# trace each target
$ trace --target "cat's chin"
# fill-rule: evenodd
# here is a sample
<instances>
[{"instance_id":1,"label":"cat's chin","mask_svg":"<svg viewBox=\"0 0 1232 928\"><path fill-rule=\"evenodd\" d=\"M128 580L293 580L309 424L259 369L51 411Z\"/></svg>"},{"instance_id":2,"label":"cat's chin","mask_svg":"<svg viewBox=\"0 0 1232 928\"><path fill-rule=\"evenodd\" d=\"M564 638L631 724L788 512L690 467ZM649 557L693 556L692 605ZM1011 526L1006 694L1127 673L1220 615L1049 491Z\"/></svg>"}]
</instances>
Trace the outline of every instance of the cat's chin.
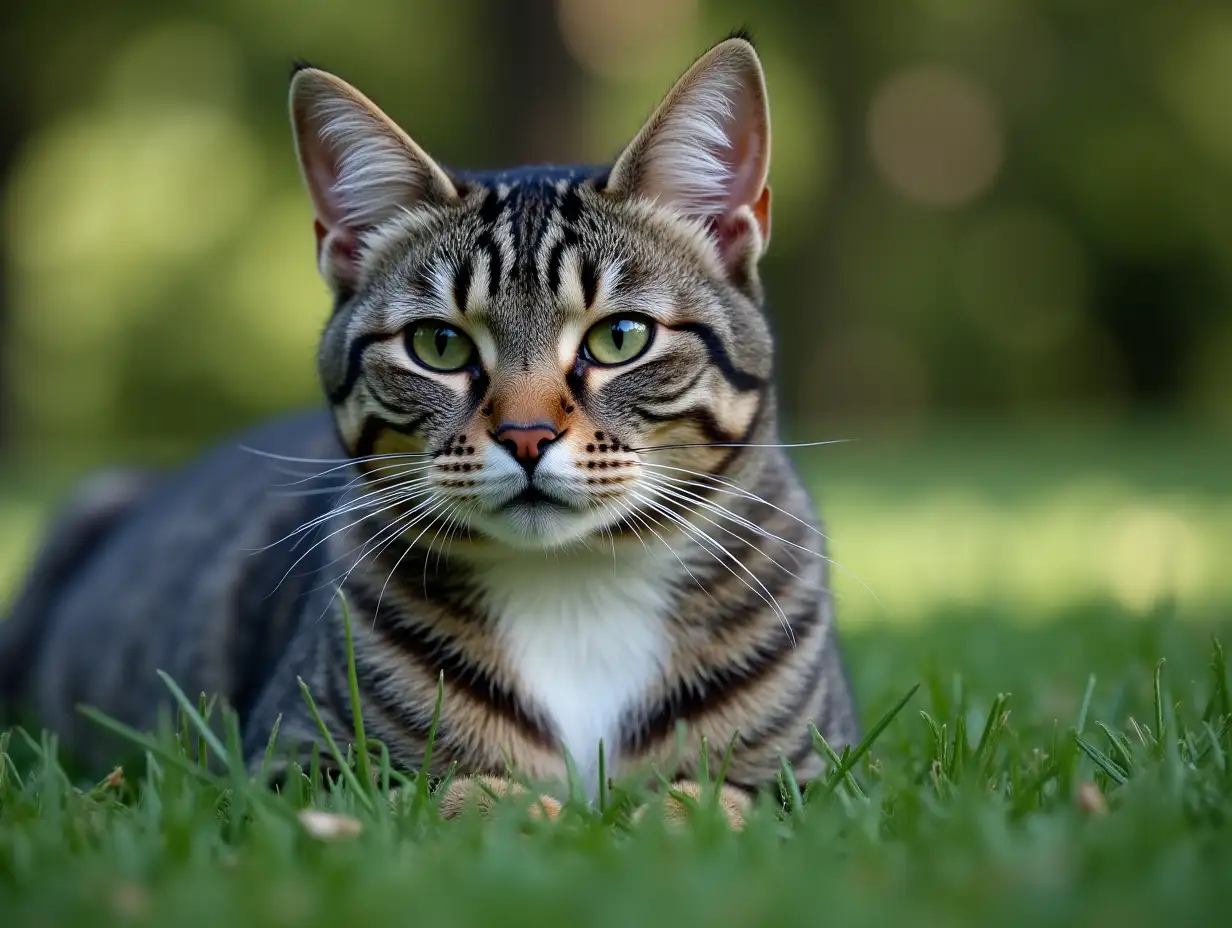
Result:
<instances>
[{"instance_id":1,"label":"cat's chin","mask_svg":"<svg viewBox=\"0 0 1232 928\"><path fill-rule=\"evenodd\" d=\"M472 514L469 520L470 527L501 546L518 550L548 550L572 545L600 531L608 522L601 513L593 510L582 510L543 499L514 500L494 512Z\"/></svg>"}]
</instances>

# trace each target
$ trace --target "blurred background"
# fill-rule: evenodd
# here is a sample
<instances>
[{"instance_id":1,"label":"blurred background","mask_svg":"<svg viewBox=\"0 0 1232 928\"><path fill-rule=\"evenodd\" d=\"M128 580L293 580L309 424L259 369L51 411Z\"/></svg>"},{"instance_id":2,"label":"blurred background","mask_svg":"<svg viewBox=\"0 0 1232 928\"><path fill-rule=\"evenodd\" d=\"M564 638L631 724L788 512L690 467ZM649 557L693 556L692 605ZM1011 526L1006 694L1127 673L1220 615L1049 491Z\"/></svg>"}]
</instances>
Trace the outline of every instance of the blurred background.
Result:
<instances>
[{"instance_id":1,"label":"blurred background","mask_svg":"<svg viewBox=\"0 0 1232 928\"><path fill-rule=\"evenodd\" d=\"M773 116L774 237L763 268L781 346L780 385L791 438L856 440L799 454L835 537L836 578L848 622L909 622L993 609L1022 621L1053 618L1084 602L1109 603L1131 617L1172 602L1186 617L1225 613L1232 599L1232 9L1224 0L1159 5L1051 0L758 0L304 0L50 1L7 9L0 63L0 597L21 573L48 508L80 472L104 463L181 460L242 424L317 402L313 351L329 302L315 271L310 209L297 175L284 105L290 63L300 57L335 71L365 90L439 160L461 167L611 159L696 54L740 24L751 26L765 61Z\"/></svg>"}]
</instances>

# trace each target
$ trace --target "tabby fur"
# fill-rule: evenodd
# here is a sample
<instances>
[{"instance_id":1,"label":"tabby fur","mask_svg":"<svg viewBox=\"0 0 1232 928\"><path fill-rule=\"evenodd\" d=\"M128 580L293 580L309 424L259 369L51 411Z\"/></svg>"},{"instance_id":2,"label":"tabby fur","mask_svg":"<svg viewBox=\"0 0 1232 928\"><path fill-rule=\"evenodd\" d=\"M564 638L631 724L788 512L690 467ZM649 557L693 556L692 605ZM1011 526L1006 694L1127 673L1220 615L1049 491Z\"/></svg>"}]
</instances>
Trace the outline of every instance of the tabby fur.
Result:
<instances>
[{"instance_id":1,"label":"tabby fur","mask_svg":"<svg viewBox=\"0 0 1232 928\"><path fill-rule=\"evenodd\" d=\"M189 693L215 693L238 711L249 763L262 759L275 721L290 757L323 741L298 687L302 678L338 744L353 741L342 607L349 606L365 731L408 770L422 766L440 679L443 706L430 766L436 775L457 764L446 811L460 808L480 778L499 794L511 769L541 782L562 782L567 751L592 796L597 788L600 742L610 776L657 768L693 790L704 738L713 762L735 738L724 801L736 821L748 792L773 782L785 757L803 781L819 773L810 722L838 749L856 739L855 715L837 644L825 549L812 502L778 440L770 331L757 266L769 240L769 113L761 64L746 36L717 44L689 69L610 168L532 168L477 174L443 168L353 86L308 65L295 70L289 95L297 152L315 213L319 268L336 301L320 342L319 371L329 410L290 417L230 440L176 474L109 474L83 487L50 535L0 632L0 696L29 708L96 768L111 763L116 745L76 710L87 703L139 729L150 729L168 698L159 668ZM647 347L631 360L603 364L587 346L597 323L607 353L644 331ZM445 372L424 362L414 331L437 362L451 346L470 351L462 368Z\"/></svg>"}]
</instances>

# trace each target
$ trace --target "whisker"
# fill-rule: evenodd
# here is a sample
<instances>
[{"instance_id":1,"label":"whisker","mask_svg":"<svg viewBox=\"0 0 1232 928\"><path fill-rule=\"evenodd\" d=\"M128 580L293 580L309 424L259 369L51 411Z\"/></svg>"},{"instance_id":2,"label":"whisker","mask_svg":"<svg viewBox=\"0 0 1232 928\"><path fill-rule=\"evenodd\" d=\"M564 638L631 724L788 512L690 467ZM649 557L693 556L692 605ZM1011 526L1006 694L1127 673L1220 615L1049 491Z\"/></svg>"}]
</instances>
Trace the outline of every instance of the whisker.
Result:
<instances>
[{"instance_id":1,"label":"whisker","mask_svg":"<svg viewBox=\"0 0 1232 928\"><path fill-rule=\"evenodd\" d=\"M367 518L395 507L404 500L399 500L372 512L366 513L364 517L335 530L316 542L309 548L291 565L275 587L275 592L296 567L315 549L340 533L359 525Z\"/></svg>"},{"instance_id":2,"label":"whisker","mask_svg":"<svg viewBox=\"0 0 1232 928\"><path fill-rule=\"evenodd\" d=\"M743 538L724 526L693 509L689 511L717 529L739 542L746 545L759 553L775 566L788 575L802 582L809 582L783 565L759 546ZM650 492L671 498L681 499L678 496L660 487L646 487ZM787 541L772 534L758 531L764 537L782 542ZM756 531L758 527L750 525L750 527ZM738 524L742 524L738 521L733 519Z\"/></svg>"},{"instance_id":3,"label":"whisker","mask_svg":"<svg viewBox=\"0 0 1232 928\"><path fill-rule=\"evenodd\" d=\"M681 468L650 464L643 462L641 466L679 471L723 483L727 490L707 484L661 474L653 475L656 479L728 494L762 504L791 519L819 537L829 542L831 538L814 526L792 513L737 485L716 476ZM883 605L879 597L865 581L839 561L822 552L815 552L808 548L771 533L765 533L765 537L776 539L790 546L817 556L852 579L868 592L879 605ZM748 525L756 530L761 530L752 522ZM652 475L646 474L644 479Z\"/></svg>"},{"instance_id":4,"label":"whisker","mask_svg":"<svg viewBox=\"0 0 1232 928\"><path fill-rule=\"evenodd\" d=\"M369 540L359 547L363 548L352 564L341 577L332 582L335 590L318 620L323 617L355 569L372 553L378 555L385 550L395 541L434 511L436 507L420 514L417 511L433 504L438 498L434 496L422 503L414 510L395 519L388 525L378 530ZM376 540L387 533L388 537L380 542ZM342 558L336 558L333 563Z\"/></svg>"},{"instance_id":5,"label":"whisker","mask_svg":"<svg viewBox=\"0 0 1232 928\"><path fill-rule=\"evenodd\" d=\"M423 457L435 455L436 451L387 453L358 457L324 458L298 457L278 454L246 445L240 444L240 449L253 454L275 460L294 463L320 463L325 464L340 463L345 464L397 458Z\"/></svg>"},{"instance_id":6,"label":"whisker","mask_svg":"<svg viewBox=\"0 0 1232 928\"><path fill-rule=\"evenodd\" d=\"M346 580L350 578L356 567L359 567L366 555L371 552L371 546L375 543L378 536L380 536L389 529L394 529L388 541L384 542L381 546L381 551L377 551L377 556L396 540L406 532L412 529L431 514L436 509L434 508L418 516L418 518L411 518L412 513L400 516L384 529L378 530L376 534L364 544L368 551L361 551L360 554L342 576L334 582L334 593L325 604L325 608L317 618L317 622L323 619L336 598L338 600L338 594L342 592L342 588L346 584ZM426 505L431 505L437 498L433 497L418 507L422 508ZM402 557L405 557L410 550L411 546L407 545L407 552L403 552ZM376 610L372 612L373 622L376 622ZM378 598L377 603L377 611L381 606L381 602ZM350 549L354 551L355 547ZM382 586L382 593L384 589Z\"/></svg>"},{"instance_id":7,"label":"whisker","mask_svg":"<svg viewBox=\"0 0 1232 928\"><path fill-rule=\"evenodd\" d=\"M452 533L448 536L443 547L444 556L448 558L450 553L450 549L455 539L461 536L462 531L469 528L468 516L476 507L472 505L466 505L466 506L455 504L455 514L457 518L457 526L458 530L456 534Z\"/></svg>"},{"instance_id":8,"label":"whisker","mask_svg":"<svg viewBox=\"0 0 1232 928\"><path fill-rule=\"evenodd\" d=\"M730 494L760 503L791 519L826 541L831 541L828 535L809 522L737 484L719 476L676 466L657 464L649 462L639 462L640 466L683 473L712 482L712 484L699 484L692 481L684 481L690 485L722 492L726 489Z\"/></svg>"},{"instance_id":9,"label":"whisker","mask_svg":"<svg viewBox=\"0 0 1232 928\"><path fill-rule=\"evenodd\" d=\"M392 478L390 472L394 472L392 476L397 476L405 472L412 472L429 468L431 464L417 463L412 467L402 461L373 468L365 472L360 473L334 488L340 491L366 482L375 484ZM281 484L273 484L280 488L293 487L325 476L331 471L325 471L303 479ZM378 478L377 474L385 474Z\"/></svg>"},{"instance_id":10,"label":"whisker","mask_svg":"<svg viewBox=\"0 0 1232 928\"><path fill-rule=\"evenodd\" d=\"M821 441L792 443L767 443L763 444L742 442L698 442L656 445L629 449L634 452L647 452L699 447L728 448L750 448L783 449L819 447L829 445L858 441L858 439L834 439Z\"/></svg>"},{"instance_id":11,"label":"whisker","mask_svg":"<svg viewBox=\"0 0 1232 928\"><path fill-rule=\"evenodd\" d=\"M365 557L371 554L379 554L403 532L412 527L420 517L421 511L433 501L429 499L420 503L407 512L400 515L378 528L369 539L353 546L323 566L328 567L344 559L358 550L359 552L354 563L336 582L343 582Z\"/></svg>"},{"instance_id":12,"label":"whisker","mask_svg":"<svg viewBox=\"0 0 1232 928\"><path fill-rule=\"evenodd\" d=\"M656 474L642 474L646 486L653 486L681 501L704 508L708 511L737 524L769 540L775 541L794 549L829 562L830 558L822 552L813 549L776 534L747 518L714 501L708 499L700 494L684 489L677 485L684 482L677 479ZM799 559L793 554L793 559L799 564Z\"/></svg>"},{"instance_id":13,"label":"whisker","mask_svg":"<svg viewBox=\"0 0 1232 928\"><path fill-rule=\"evenodd\" d=\"M397 571L403 561L423 536L432 526L442 514L447 514L449 504L447 500L441 498L439 506L435 507L432 511L437 513L420 532L413 541L408 544L405 551L400 555L389 572L378 596L372 618L374 626L386 590L390 581ZM426 572L425 574L425 589L426 587Z\"/></svg>"},{"instance_id":14,"label":"whisker","mask_svg":"<svg viewBox=\"0 0 1232 928\"><path fill-rule=\"evenodd\" d=\"M423 470L429 468L433 464L417 460L412 461L399 460L374 468L366 474L362 472L352 479L352 483L360 482L366 479L373 480L379 478L373 478L367 475L398 469L404 470L408 468ZM346 470L354 461L333 467L305 476L300 479L275 485L281 487L291 487L316 480L338 471ZM290 471L284 471L289 475L295 473ZM373 460L382 460L386 458L376 458Z\"/></svg>"},{"instance_id":15,"label":"whisker","mask_svg":"<svg viewBox=\"0 0 1232 928\"><path fill-rule=\"evenodd\" d=\"M777 615L793 646L796 644L796 639L785 612L759 578L741 561L703 530L691 523L682 516L634 491L633 495L643 503L660 512L671 521L678 525L687 535L699 543L704 542L723 554L744 571L757 585L759 589L755 589L712 551L703 544L701 548L725 567L751 591L758 595Z\"/></svg>"},{"instance_id":16,"label":"whisker","mask_svg":"<svg viewBox=\"0 0 1232 928\"><path fill-rule=\"evenodd\" d=\"M416 480L371 492L332 508L328 511L307 521L279 539L255 550L254 554L270 549L294 537L326 523L337 517L372 508L383 503L412 499L417 495L416 491L431 482L429 478L417 478ZM375 510L379 512L391 507Z\"/></svg>"},{"instance_id":17,"label":"whisker","mask_svg":"<svg viewBox=\"0 0 1232 928\"><path fill-rule=\"evenodd\" d=\"M713 596L692 571L672 545L640 514L636 512L630 505L626 515L635 519L647 528L667 548L698 587L709 598L713 600ZM642 540L643 546L646 547L644 540L638 535L639 540ZM613 554L615 558L614 543L613 539Z\"/></svg>"}]
</instances>

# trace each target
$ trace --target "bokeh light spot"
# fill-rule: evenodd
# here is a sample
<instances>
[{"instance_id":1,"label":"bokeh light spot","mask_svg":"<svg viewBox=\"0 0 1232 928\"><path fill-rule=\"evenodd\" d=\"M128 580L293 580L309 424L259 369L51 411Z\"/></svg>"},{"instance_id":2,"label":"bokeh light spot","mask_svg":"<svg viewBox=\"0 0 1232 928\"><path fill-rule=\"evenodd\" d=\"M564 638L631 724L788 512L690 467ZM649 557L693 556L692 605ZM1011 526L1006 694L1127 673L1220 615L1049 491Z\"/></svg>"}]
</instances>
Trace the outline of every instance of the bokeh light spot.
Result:
<instances>
[{"instance_id":1,"label":"bokeh light spot","mask_svg":"<svg viewBox=\"0 0 1232 928\"><path fill-rule=\"evenodd\" d=\"M654 60L669 56L690 41L698 20L698 0L556 0L559 27L566 46L576 61L591 72L610 79L643 78Z\"/></svg>"},{"instance_id":2,"label":"bokeh light spot","mask_svg":"<svg viewBox=\"0 0 1232 928\"><path fill-rule=\"evenodd\" d=\"M869 142L875 163L887 181L904 196L920 204L935 207L956 207L972 201L992 185L1004 161L1004 136L993 101L982 87L960 71L942 67L925 66L902 71L890 77L874 92L869 111Z\"/></svg>"}]
</instances>

